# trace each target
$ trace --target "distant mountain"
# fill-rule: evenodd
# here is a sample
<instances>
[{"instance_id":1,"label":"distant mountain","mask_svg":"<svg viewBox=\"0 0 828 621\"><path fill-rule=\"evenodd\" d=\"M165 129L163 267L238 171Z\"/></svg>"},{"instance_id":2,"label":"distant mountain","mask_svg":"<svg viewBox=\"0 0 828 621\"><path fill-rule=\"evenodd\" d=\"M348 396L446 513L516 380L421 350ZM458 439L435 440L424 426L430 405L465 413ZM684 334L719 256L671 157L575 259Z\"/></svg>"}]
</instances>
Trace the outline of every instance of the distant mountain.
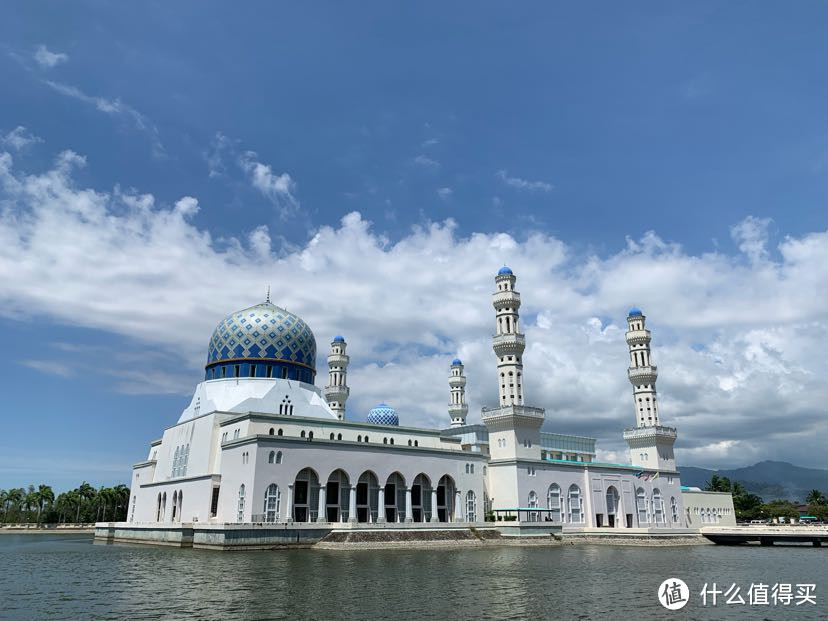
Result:
<instances>
[{"instance_id":1,"label":"distant mountain","mask_svg":"<svg viewBox=\"0 0 828 621\"><path fill-rule=\"evenodd\" d=\"M828 494L828 470L799 467L786 462L766 460L751 466L733 469L713 470L688 466L679 468L682 484L703 488L713 474L727 477L733 481L738 481L744 485L747 490L760 496L766 502L777 499L786 499L803 503L810 490L817 489Z\"/></svg>"}]
</instances>

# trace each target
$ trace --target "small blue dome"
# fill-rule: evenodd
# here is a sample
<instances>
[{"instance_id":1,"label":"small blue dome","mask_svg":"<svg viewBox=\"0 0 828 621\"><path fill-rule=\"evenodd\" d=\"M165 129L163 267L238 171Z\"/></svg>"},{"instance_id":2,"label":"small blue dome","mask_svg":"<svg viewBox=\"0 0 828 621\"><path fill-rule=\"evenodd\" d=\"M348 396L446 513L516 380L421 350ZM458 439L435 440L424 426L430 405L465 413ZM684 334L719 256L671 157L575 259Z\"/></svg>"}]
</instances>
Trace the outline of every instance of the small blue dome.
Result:
<instances>
[{"instance_id":1,"label":"small blue dome","mask_svg":"<svg viewBox=\"0 0 828 621\"><path fill-rule=\"evenodd\" d=\"M399 419L395 410L390 406L384 403L380 403L369 411L367 418L369 424L399 426Z\"/></svg>"},{"instance_id":2,"label":"small blue dome","mask_svg":"<svg viewBox=\"0 0 828 621\"><path fill-rule=\"evenodd\" d=\"M454 358L451 364L454 365L462 365L462 361L458 358Z\"/></svg>"},{"instance_id":3,"label":"small blue dome","mask_svg":"<svg viewBox=\"0 0 828 621\"><path fill-rule=\"evenodd\" d=\"M345 341L344 337L340 335L336 335L333 339L333 342L345 342Z\"/></svg>"},{"instance_id":4,"label":"small blue dome","mask_svg":"<svg viewBox=\"0 0 828 621\"><path fill-rule=\"evenodd\" d=\"M498 274L499 275L513 275L513 274L512 270L508 267L504 265L503 267L499 269Z\"/></svg>"},{"instance_id":5,"label":"small blue dome","mask_svg":"<svg viewBox=\"0 0 828 621\"><path fill-rule=\"evenodd\" d=\"M631 317L636 316L643 316L643 313L640 308L634 307L629 310L628 315L629 316Z\"/></svg>"}]
</instances>

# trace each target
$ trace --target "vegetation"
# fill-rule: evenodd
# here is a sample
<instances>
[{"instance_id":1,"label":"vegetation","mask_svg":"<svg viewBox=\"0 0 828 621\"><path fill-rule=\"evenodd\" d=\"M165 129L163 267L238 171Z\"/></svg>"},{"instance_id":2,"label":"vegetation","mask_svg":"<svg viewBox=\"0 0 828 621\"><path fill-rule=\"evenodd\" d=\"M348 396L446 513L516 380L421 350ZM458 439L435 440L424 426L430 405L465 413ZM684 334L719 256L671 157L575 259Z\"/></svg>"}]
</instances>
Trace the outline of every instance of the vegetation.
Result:
<instances>
[{"instance_id":1,"label":"vegetation","mask_svg":"<svg viewBox=\"0 0 828 621\"><path fill-rule=\"evenodd\" d=\"M98 521L125 521L130 493L129 488L122 484L114 487L102 487L97 490L84 481L78 488L60 494L56 497L51 487L47 485L30 485L26 488L14 488L0 491L0 523L26 523L45 524L68 523L88 523Z\"/></svg>"},{"instance_id":2,"label":"vegetation","mask_svg":"<svg viewBox=\"0 0 828 621\"><path fill-rule=\"evenodd\" d=\"M737 481L731 482L728 478L714 474L706 485L704 490L711 491L728 492L732 494L737 519L742 520L785 518L800 518L800 512L798 504L788 500L774 500L764 504L761 497L747 491L741 483ZM822 520L828 520L828 497L821 491L814 489L807 495L808 514Z\"/></svg>"}]
</instances>

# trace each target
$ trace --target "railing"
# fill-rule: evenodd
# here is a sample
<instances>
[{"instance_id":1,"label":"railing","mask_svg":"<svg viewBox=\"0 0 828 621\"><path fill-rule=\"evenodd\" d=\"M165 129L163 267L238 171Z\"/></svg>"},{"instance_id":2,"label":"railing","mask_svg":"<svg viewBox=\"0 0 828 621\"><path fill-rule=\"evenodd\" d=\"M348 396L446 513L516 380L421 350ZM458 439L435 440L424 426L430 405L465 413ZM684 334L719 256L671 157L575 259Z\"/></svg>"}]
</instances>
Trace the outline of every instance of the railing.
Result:
<instances>
[{"instance_id":1,"label":"railing","mask_svg":"<svg viewBox=\"0 0 828 621\"><path fill-rule=\"evenodd\" d=\"M517 308L521 305L521 298L520 293L513 291L500 291L493 294L493 304L495 307L504 306L511 303Z\"/></svg>"},{"instance_id":2,"label":"railing","mask_svg":"<svg viewBox=\"0 0 828 621\"><path fill-rule=\"evenodd\" d=\"M644 426L646 427L629 428L624 430L623 435L625 437L645 436L658 434L658 435L675 437L677 436L677 432L676 428L664 426Z\"/></svg>"},{"instance_id":3,"label":"railing","mask_svg":"<svg viewBox=\"0 0 828 621\"><path fill-rule=\"evenodd\" d=\"M545 418L545 411L543 408L521 405L505 405L498 407L483 407L482 412L483 416L489 415L506 414L511 413L515 415L541 418Z\"/></svg>"},{"instance_id":4,"label":"railing","mask_svg":"<svg viewBox=\"0 0 828 621\"><path fill-rule=\"evenodd\" d=\"M508 334L495 335L493 338L493 348L497 351L498 349L511 350L515 350L519 348L522 351L525 346L525 335L520 333L514 333Z\"/></svg>"}]
</instances>

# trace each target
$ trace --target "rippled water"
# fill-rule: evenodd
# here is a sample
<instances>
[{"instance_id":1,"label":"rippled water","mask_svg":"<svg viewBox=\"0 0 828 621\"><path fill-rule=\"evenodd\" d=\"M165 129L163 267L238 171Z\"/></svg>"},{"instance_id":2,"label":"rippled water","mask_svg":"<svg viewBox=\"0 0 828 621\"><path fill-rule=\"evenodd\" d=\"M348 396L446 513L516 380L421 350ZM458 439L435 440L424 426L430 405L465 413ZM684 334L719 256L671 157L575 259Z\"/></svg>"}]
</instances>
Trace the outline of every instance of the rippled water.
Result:
<instances>
[{"instance_id":1,"label":"rippled water","mask_svg":"<svg viewBox=\"0 0 828 621\"><path fill-rule=\"evenodd\" d=\"M530 547L501 547L466 549L322 551L304 550L225 552L140 546L93 544L89 536L59 535L0 535L0 619L335 619L609 619L828 619L828 550L805 547L732 547L710 546L659 548L594 546ZM754 582L817 583L816 606L741 606L720 604L703 608L698 594L704 582L730 585L734 582L745 590ZM681 577L691 588L691 601L682 611L672 612L661 607L654 593L666 577Z\"/></svg>"}]
</instances>

